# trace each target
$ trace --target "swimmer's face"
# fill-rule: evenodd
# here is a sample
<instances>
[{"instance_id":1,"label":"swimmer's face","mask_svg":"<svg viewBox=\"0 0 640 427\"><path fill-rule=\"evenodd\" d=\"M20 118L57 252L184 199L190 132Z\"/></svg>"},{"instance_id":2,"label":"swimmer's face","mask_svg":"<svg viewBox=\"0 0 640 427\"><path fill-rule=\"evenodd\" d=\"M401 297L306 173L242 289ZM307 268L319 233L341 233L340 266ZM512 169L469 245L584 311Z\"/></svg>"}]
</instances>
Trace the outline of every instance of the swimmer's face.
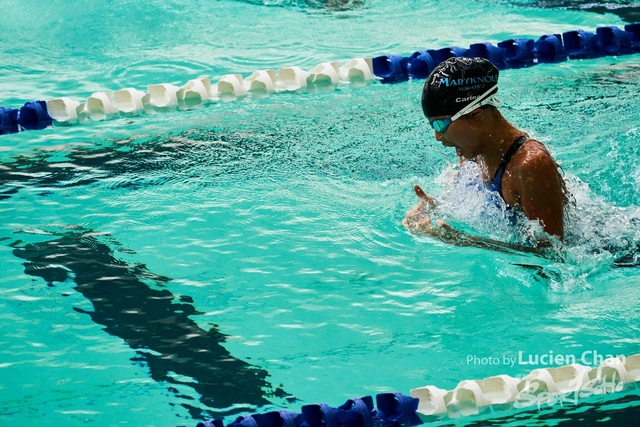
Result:
<instances>
[{"instance_id":1,"label":"swimmer's face","mask_svg":"<svg viewBox=\"0 0 640 427\"><path fill-rule=\"evenodd\" d=\"M445 122L449 122L442 132L436 130L437 125L432 125L435 133L434 135L436 140L441 142L443 146L456 148L456 155L460 157L471 158L475 156L472 138L469 137L469 127L467 121L471 113L453 121L451 120L451 116L443 116L429 117L428 119L430 123Z\"/></svg>"}]
</instances>

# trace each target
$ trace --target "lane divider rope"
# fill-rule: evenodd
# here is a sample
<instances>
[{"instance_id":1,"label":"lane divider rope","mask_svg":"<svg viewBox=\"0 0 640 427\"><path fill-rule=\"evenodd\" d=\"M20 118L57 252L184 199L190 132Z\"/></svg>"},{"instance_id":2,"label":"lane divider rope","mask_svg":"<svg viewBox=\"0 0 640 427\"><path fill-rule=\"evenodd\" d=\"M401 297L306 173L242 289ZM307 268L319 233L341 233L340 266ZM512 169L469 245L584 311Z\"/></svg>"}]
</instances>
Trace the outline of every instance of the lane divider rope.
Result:
<instances>
[{"instance_id":1,"label":"lane divider rope","mask_svg":"<svg viewBox=\"0 0 640 427\"><path fill-rule=\"evenodd\" d=\"M258 414L240 416L226 427L410 427L429 422L438 422L465 417L483 415L497 415L508 410L537 410L545 406L575 406L593 396L608 395L637 388L640 384L640 355L620 356L604 358L598 366L590 367L575 363L555 367L534 369L527 375L520 379L505 375L498 375L479 380L463 380L452 390L441 389L431 385L412 389L409 396L397 392L376 394L377 407L373 408L373 399L369 396L349 400L338 408L334 408L324 403L301 406L301 413L279 410ZM222 418L200 423L195 427L225 427Z\"/></svg>"},{"instance_id":2,"label":"lane divider rope","mask_svg":"<svg viewBox=\"0 0 640 427\"><path fill-rule=\"evenodd\" d=\"M581 401L595 395L611 394L625 390L633 389L640 385L640 353L629 357L622 356L605 358L596 368L574 363L556 367L534 369L527 375L520 379L505 375L489 377L482 380L463 380L452 390L447 391L433 386L428 386L412 389L410 395L420 400L417 412L427 417L438 419L442 417L456 418L512 409L538 409L543 406L566 405L571 404L576 405Z\"/></svg>"},{"instance_id":3,"label":"lane divider rope","mask_svg":"<svg viewBox=\"0 0 640 427\"><path fill-rule=\"evenodd\" d=\"M149 85L146 92L133 88L120 89L114 92L95 92L83 102L66 97L26 102L20 109L0 107L0 135L29 130L43 129L51 126L81 124L124 117L192 109L221 100L234 100L250 95L258 99L275 92L299 91L311 86L329 90L340 84L360 85L372 80L379 80L383 83L396 83L414 79L425 79L439 63L451 57L467 56L487 58L500 69L529 67L540 63L557 63L572 59L587 59L608 56L626 55L640 52L640 23L625 25L624 30L614 26L598 27L595 33L582 30L573 30L558 34L543 35L538 40L518 38L505 40L495 45L487 42L470 44L469 48L454 46L437 49L420 50L407 57L392 54L369 58L355 58L341 66L336 62L322 63L308 71L295 66L273 70L258 70L246 78L239 74L223 75L216 84L212 84L210 77L190 80L180 87L167 83Z\"/></svg>"}]
</instances>

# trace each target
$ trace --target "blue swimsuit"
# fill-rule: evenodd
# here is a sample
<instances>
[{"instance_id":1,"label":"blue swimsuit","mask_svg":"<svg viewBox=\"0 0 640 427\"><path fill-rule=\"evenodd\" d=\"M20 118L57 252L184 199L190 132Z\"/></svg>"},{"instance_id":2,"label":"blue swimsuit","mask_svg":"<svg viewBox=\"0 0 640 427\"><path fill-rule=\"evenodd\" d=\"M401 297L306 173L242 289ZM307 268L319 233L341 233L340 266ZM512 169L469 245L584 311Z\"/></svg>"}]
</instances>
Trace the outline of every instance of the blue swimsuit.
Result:
<instances>
[{"instance_id":1,"label":"blue swimsuit","mask_svg":"<svg viewBox=\"0 0 640 427\"><path fill-rule=\"evenodd\" d=\"M499 192L498 193L504 201L504 197L502 191L502 180L504 172L508 164L521 146L527 141L527 137L523 135L516 139L509 148L502 160L491 182L489 182L485 187L491 191Z\"/></svg>"}]
</instances>

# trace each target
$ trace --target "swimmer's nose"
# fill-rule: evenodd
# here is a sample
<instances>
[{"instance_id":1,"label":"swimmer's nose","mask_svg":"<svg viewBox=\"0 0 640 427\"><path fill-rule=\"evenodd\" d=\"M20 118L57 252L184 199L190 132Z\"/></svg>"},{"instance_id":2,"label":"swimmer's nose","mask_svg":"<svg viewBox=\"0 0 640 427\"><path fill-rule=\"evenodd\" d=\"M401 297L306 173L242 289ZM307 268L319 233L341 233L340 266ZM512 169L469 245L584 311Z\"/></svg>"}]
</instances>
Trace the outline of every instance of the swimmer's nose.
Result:
<instances>
[{"instance_id":1,"label":"swimmer's nose","mask_svg":"<svg viewBox=\"0 0 640 427\"><path fill-rule=\"evenodd\" d=\"M434 135L436 140L439 141L443 141L443 135L439 132L434 130Z\"/></svg>"}]
</instances>

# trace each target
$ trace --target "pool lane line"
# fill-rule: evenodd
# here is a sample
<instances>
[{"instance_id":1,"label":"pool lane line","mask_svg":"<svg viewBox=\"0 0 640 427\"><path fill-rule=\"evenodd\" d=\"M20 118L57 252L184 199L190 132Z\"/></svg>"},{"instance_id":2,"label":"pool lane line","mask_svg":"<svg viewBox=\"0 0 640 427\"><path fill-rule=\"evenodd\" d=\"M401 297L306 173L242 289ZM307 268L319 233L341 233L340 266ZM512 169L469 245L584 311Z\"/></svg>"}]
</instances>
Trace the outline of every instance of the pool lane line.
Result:
<instances>
[{"instance_id":1,"label":"pool lane line","mask_svg":"<svg viewBox=\"0 0 640 427\"><path fill-rule=\"evenodd\" d=\"M54 126L84 124L117 118L194 109L215 102L241 99L249 95L257 99L279 92L293 92L315 87L319 90L330 90L341 84L361 85L373 80L379 80L383 83L396 83L414 79L424 79L440 63L448 58L460 56L485 57L500 69L513 69L530 67L542 63L550 64L563 62L569 59L588 59L609 56L627 55L640 52L640 23L630 23L622 29L616 26L602 26L597 28L595 33L580 29L567 31L561 34L545 34L537 39L515 38L504 40L496 46L488 42L473 43L467 48L452 46L436 49L417 50L409 56L389 54L371 58L353 58L341 66L336 62L327 62L319 64L308 72L297 66L281 68L277 70L258 70L246 78L239 74L229 74L222 76L214 85L208 77L190 80L180 87L168 83L150 84L146 92L133 88L120 89L113 92L95 92L82 102L66 97L26 102L20 109L0 107L0 135L30 130L39 130Z\"/></svg>"}]
</instances>

